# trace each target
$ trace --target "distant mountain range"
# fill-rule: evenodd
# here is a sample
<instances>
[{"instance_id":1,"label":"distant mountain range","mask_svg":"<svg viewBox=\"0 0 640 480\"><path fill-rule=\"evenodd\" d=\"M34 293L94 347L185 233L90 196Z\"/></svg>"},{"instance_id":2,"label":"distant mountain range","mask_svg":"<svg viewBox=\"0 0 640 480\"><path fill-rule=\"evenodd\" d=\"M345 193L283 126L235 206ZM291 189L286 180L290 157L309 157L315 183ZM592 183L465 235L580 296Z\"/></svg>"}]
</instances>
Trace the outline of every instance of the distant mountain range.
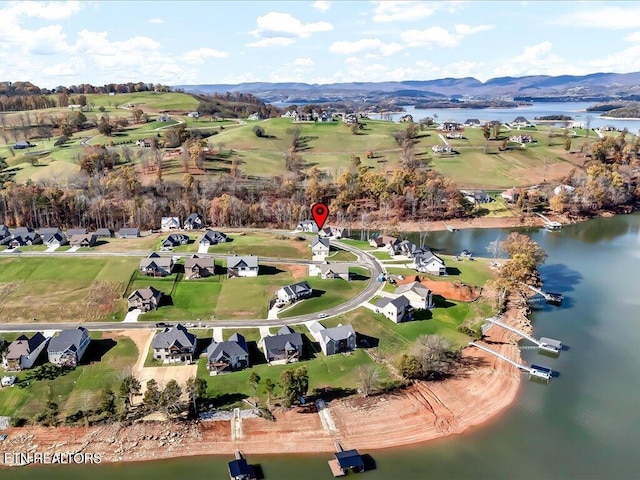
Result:
<instances>
[{"instance_id":1,"label":"distant mountain range","mask_svg":"<svg viewBox=\"0 0 640 480\"><path fill-rule=\"evenodd\" d=\"M423 81L383 82L361 82L325 84L253 82L234 85L229 84L178 85L172 87L182 89L186 92L207 94L232 92L251 93L267 102L286 102L297 103L308 102L319 103L349 101L353 100L374 102L383 101L404 104L417 101L469 98L483 99L503 97L509 97L515 100L558 101L585 101L636 100L640 99L640 72L626 74L606 73L596 73L583 76L547 76L501 77L482 82L472 77L458 78L447 78Z\"/></svg>"}]
</instances>

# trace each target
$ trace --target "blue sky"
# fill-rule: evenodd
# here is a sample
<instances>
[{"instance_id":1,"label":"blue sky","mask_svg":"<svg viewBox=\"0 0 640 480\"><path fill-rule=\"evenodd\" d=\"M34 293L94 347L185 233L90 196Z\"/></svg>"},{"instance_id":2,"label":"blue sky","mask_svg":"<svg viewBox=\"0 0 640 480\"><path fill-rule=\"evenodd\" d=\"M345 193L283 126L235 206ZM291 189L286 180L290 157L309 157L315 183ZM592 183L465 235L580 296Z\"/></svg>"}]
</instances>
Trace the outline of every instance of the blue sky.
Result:
<instances>
[{"instance_id":1,"label":"blue sky","mask_svg":"<svg viewBox=\"0 0 640 480\"><path fill-rule=\"evenodd\" d=\"M0 2L0 80L29 81L44 87L84 83L101 84L113 82L141 81L167 84L236 83L255 81L325 83L360 81L398 81L472 76L484 81L492 77L542 74L550 75L640 71L640 2L466 1L311 1L276 2L220 1L41 2L37 1Z\"/></svg>"}]
</instances>

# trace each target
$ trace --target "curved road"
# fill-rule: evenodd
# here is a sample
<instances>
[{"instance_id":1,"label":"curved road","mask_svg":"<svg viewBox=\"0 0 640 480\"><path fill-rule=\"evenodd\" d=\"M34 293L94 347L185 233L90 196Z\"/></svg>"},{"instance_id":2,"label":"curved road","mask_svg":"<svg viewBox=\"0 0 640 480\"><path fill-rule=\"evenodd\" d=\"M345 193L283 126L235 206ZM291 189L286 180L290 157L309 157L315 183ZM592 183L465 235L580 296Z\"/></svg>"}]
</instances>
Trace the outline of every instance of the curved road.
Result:
<instances>
[{"instance_id":1,"label":"curved road","mask_svg":"<svg viewBox=\"0 0 640 480\"><path fill-rule=\"evenodd\" d=\"M371 273L371 277L366 287L359 294L342 304L323 311L330 317L346 313L357 308L363 303L375 296L382 285L377 282L378 276L384 272L384 267L375 257L352 246L331 240L332 245L352 253L357 256L357 262L342 262L368 269ZM69 323L11 323L0 325L0 331L9 332L33 331L35 326L40 330L60 330L80 325L90 330L155 329L155 322L147 321L133 323L113 322L88 322L79 324ZM317 319L317 313L308 314L292 317L276 319L248 319L218 320L198 322L200 328L226 327L250 327L271 326L294 325ZM310 264L324 263L307 260L260 257L265 263ZM121 256L140 256L140 253L132 252L120 253L107 251L106 255ZM74 252L67 255L105 256L105 253L81 252ZM44 252L24 252L17 255L26 256L37 256L45 254ZM67 252L57 252L56 256L67 254ZM227 257L228 255L217 254L218 257ZM177 322L173 321L169 323L175 324ZM165 255L171 255L170 251Z\"/></svg>"}]
</instances>

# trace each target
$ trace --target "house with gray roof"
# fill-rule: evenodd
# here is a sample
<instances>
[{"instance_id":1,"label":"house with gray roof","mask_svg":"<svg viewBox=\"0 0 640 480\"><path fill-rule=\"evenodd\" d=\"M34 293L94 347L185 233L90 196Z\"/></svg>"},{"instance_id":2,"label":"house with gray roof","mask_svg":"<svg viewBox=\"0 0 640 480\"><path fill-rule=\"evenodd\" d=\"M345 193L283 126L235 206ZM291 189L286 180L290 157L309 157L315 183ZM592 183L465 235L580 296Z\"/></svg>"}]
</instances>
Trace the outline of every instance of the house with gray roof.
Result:
<instances>
[{"instance_id":1,"label":"house with gray roof","mask_svg":"<svg viewBox=\"0 0 640 480\"><path fill-rule=\"evenodd\" d=\"M95 233L95 235L99 238L111 238L115 235L113 230L108 228L98 228Z\"/></svg>"},{"instance_id":2,"label":"house with gray roof","mask_svg":"<svg viewBox=\"0 0 640 480\"><path fill-rule=\"evenodd\" d=\"M320 272L321 278L326 279L342 279L348 281L350 280L349 265L345 263L328 263L320 265Z\"/></svg>"},{"instance_id":3,"label":"house with gray roof","mask_svg":"<svg viewBox=\"0 0 640 480\"><path fill-rule=\"evenodd\" d=\"M43 243L41 235L36 232L30 227L20 227L10 230L11 235L11 239L9 243L10 247L14 248L16 247L28 245L42 244Z\"/></svg>"},{"instance_id":4,"label":"house with gray roof","mask_svg":"<svg viewBox=\"0 0 640 480\"><path fill-rule=\"evenodd\" d=\"M309 325L309 329L315 340L319 343L322 350L325 355L330 355L350 351L356 348L356 333L351 325L344 326L340 324L336 327L326 328L318 322L314 321Z\"/></svg>"},{"instance_id":5,"label":"house with gray roof","mask_svg":"<svg viewBox=\"0 0 640 480\"><path fill-rule=\"evenodd\" d=\"M138 289L132 292L127 299L129 310L139 309L144 312L155 310L159 307L163 294L164 293L151 286L143 289Z\"/></svg>"},{"instance_id":6,"label":"house with gray roof","mask_svg":"<svg viewBox=\"0 0 640 480\"><path fill-rule=\"evenodd\" d=\"M80 247L92 247L96 245L97 241L97 235L94 233L89 233L87 234L82 234L72 235L70 238L70 245Z\"/></svg>"},{"instance_id":7,"label":"house with gray roof","mask_svg":"<svg viewBox=\"0 0 640 480\"><path fill-rule=\"evenodd\" d=\"M44 244L50 247L58 247L69 243L67 235L61 231L55 232L42 235L42 239Z\"/></svg>"},{"instance_id":8,"label":"house with gray roof","mask_svg":"<svg viewBox=\"0 0 640 480\"><path fill-rule=\"evenodd\" d=\"M345 229L341 227L332 226L328 226L321 229L318 233L319 236L329 238L339 239L345 237Z\"/></svg>"},{"instance_id":9,"label":"house with gray roof","mask_svg":"<svg viewBox=\"0 0 640 480\"><path fill-rule=\"evenodd\" d=\"M161 249L164 251L171 251L174 247L182 245L187 245L189 241L189 236L182 234L171 234L161 242Z\"/></svg>"},{"instance_id":10,"label":"house with gray roof","mask_svg":"<svg viewBox=\"0 0 640 480\"><path fill-rule=\"evenodd\" d=\"M62 330L58 335L53 337L50 341L47 348L48 359L50 363L59 366L75 367L79 364L91 341L87 330L83 327L76 327L78 328Z\"/></svg>"},{"instance_id":11,"label":"house with gray roof","mask_svg":"<svg viewBox=\"0 0 640 480\"><path fill-rule=\"evenodd\" d=\"M324 260L329 255L330 249L330 242L328 238L315 237L311 243L311 247L313 260L320 261Z\"/></svg>"},{"instance_id":12,"label":"house with gray roof","mask_svg":"<svg viewBox=\"0 0 640 480\"><path fill-rule=\"evenodd\" d=\"M10 237L10 233L9 229L6 225L2 224L0 224L0 244L2 244L4 239Z\"/></svg>"},{"instance_id":13,"label":"house with gray roof","mask_svg":"<svg viewBox=\"0 0 640 480\"><path fill-rule=\"evenodd\" d=\"M393 248L400 243L399 239L395 237L385 235L381 235L374 238L369 241L370 246L377 248Z\"/></svg>"},{"instance_id":14,"label":"house with gray roof","mask_svg":"<svg viewBox=\"0 0 640 480\"><path fill-rule=\"evenodd\" d=\"M162 217L161 222L161 230L164 231L179 229L181 225L178 217Z\"/></svg>"},{"instance_id":15,"label":"house with gray roof","mask_svg":"<svg viewBox=\"0 0 640 480\"><path fill-rule=\"evenodd\" d=\"M304 220L299 222L294 231L299 232L318 233L318 227L315 221L313 220Z\"/></svg>"},{"instance_id":16,"label":"house with gray roof","mask_svg":"<svg viewBox=\"0 0 640 480\"><path fill-rule=\"evenodd\" d=\"M375 309L376 313L380 313L395 323L399 323L410 320L410 312L411 308L409 300L404 296L400 296L392 299L387 297L380 299L376 302Z\"/></svg>"},{"instance_id":17,"label":"house with gray roof","mask_svg":"<svg viewBox=\"0 0 640 480\"><path fill-rule=\"evenodd\" d=\"M301 334L293 331L290 327L285 326L280 329L276 335L271 336L267 336L261 339L264 354L266 359L269 364L285 364L299 361L302 356L303 340Z\"/></svg>"},{"instance_id":18,"label":"house with gray roof","mask_svg":"<svg viewBox=\"0 0 640 480\"><path fill-rule=\"evenodd\" d=\"M199 245L208 247L212 245L216 245L219 243L225 243L227 240L227 235L221 232L212 230L207 230L199 242Z\"/></svg>"},{"instance_id":19,"label":"house with gray roof","mask_svg":"<svg viewBox=\"0 0 640 480\"><path fill-rule=\"evenodd\" d=\"M158 276L163 277L172 274L174 265L174 260L170 257L161 257L158 253L154 252L147 257L142 259L141 258L139 269L142 274L150 276Z\"/></svg>"},{"instance_id":20,"label":"house with gray roof","mask_svg":"<svg viewBox=\"0 0 640 480\"><path fill-rule=\"evenodd\" d=\"M282 287L278 290L276 294L278 299L287 302L294 302L305 298L309 298L312 294L312 288L307 281L300 282Z\"/></svg>"},{"instance_id":21,"label":"house with gray roof","mask_svg":"<svg viewBox=\"0 0 640 480\"><path fill-rule=\"evenodd\" d=\"M207 360L207 368L212 375L239 370L249 367L249 353L245 339L240 333L234 333L228 341L216 342L214 339L205 352Z\"/></svg>"},{"instance_id":22,"label":"house with gray roof","mask_svg":"<svg viewBox=\"0 0 640 480\"><path fill-rule=\"evenodd\" d=\"M227 257L227 277L256 277L258 274L259 266L258 257L253 255L243 256L234 255Z\"/></svg>"},{"instance_id":23,"label":"house with gray roof","mask_svg":"<svg viewBox=\"0 0 640 480\"><path fill-rule=\"evenodd\" d=\"M86 228L72 228L66 230L66 234L68 237L74 235L84 235L88 233L88 229Z\"/></svg>"},{"instance_id":24,"label":"house with gray roof","mask_svg":"<svg viewBox=\"0 0 640 480\"><path fill-rule=\"evenodd\" d=\"M188 332L186 328L180 324L173 327L166 327L154 337L152 342L153 354L153 358L164 363L192 363L196 348L196 336Z\"/></svg>"},{"instance_id":25,"label":"house with gray roof","mask_svg":"<svg viewBox=\"0 0 640 480\"><path fill-rule=\"evenodd\" d=\"M141 236L139 228L122 228L118 231L117 236L120 238L136 238Z\"/></svg>"},{"instance_id":26,"label":"house with gray roof","mask_svg":"<svg viewBox=\"0 0 640 480\"><path fill-rule=\"evenodd\" d=\"M205 257L194 254L190 257L185 259L184 270L185 268L185 279L196 279L209 277L215 274L215 263L213 257Z\"/></svg>"},{"instance_id":27,"label":"house with gray roof","mask_svg":"<svg viewBox=\"0 0 640 480\"><path fill-rule=\"evenodd\" d=\"M48 341L41 332L36 332L30 338L23 334L19 336L9 345L7 350L3 356L2 364L5 371L19 371L25 369L32 368L42 352L46 347Z\"/></svg>"},{"instance_id":28,"label":"house with gray roof","mask_svg":"<svg viewBox=\"0 0 640 480\"><path fill-rule=\"evenodd\" d=\"M420 272L438 276L443 276L447 275L446 265L444 261L430 250L427 250L420 254L413 257L413 268Z\"/></svg>"},{"instance_id":29,"label":"house with gray roof","mask_svg":"<svg viewBox=\"0 0 640 480\"><path fill-rule=\"evenodd\" d=\"M197 213L191 213L184 222L183 228L189 230L196 229L200 229L204 227L204 221L201 215Z\"/></svg>"},{"instance_id":30,"label":"house with gray roof","mask_svg":"<svg viewBox=\"0 0 640 480\"><path fill-rule=\"evenodd\" d=\"M398 286L393 294L405 296L407 298L412 308L417 309L430 309L434 308L433 294L430 289L418 282L413 282Z\"/></svg>"}]
</instances>

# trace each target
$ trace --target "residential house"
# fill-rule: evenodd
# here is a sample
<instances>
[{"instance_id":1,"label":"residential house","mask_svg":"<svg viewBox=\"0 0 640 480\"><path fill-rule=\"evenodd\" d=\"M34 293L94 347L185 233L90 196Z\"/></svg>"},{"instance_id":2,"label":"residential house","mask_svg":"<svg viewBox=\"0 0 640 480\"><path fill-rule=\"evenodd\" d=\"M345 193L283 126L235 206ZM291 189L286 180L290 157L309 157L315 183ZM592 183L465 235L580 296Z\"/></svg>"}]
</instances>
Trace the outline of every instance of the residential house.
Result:
<instances>
[{"instance_id":1,"label":"residential house","mask_svg":"<svg viewBox=\"0 0 640 480\"><path fill-rule=\"evenodd\" d=\"M442 259L429 250L414 257L413 267L418 271L429 274L439 276L447 275L446 265Z\"/></svg>"},{"instance_id":2,"label":"residential house","mask_svg":"<svg viewBox=\"0 0 640 480\"><path fill-rule=\"evenodd\" d=\"M36 145L32 144L28 141L18 141L14 143L12 147L14 149L26 149L34 146Z\"/></svg>"},{"instance_id":3,"label":"residential house","mask_svg":"<svg viewBox=\"0 0 640 480\"><path fill-rule=\"evenodd\" d=\"M398 121L400 122L404 122L413 123L414 121L413 117L409 114L405 114L400 117Z\"/></svg>"},{"instance_id":4,"label":"residential house","mask_svg":"<svg viewBox=\"0 0 640 480\"><path fill-rule=\"evenodd\" d=\"M334 117L332 113L330 113L324 112L317 116L317 121L323 123L331 123L335 121Z\"/></svg>"},{"instance_id":5,"label":"residential house","mask_svg":"<svg viewBox=\"0 0 640 480\"><path fill-rule=\"evenodd\" d=\"M191 213L187 218L184 223L183 228L189 230L196 229L200 229L204 227L204 222L202 216L197 213Z\"/></svg>"},{"instance_id":6,"label":"residential house","mask_svg":"<svg viewBox=\"0 0 640 480\"><path fill-rule=\"evenodd\" d=\"M147 257L140 260L139 270L143 274L151 276L158 276L163 277L172 274L174 265L174 260L170 257L162 257L157 253L154 252Z\"/></svg>"},{"instance_id":7,"label":"residential house","mask_svg":"<svg viewBox=\"0 0 640 480\"><path fill-rule=\"evenodd\" d=\"M153 350L153 358L164 363L192 363L196 348L196 336L188 332L186 328L180 324L175 325L177 326L165 328L153 338L152 344Z\"/></svg>"},{"instance_id":8,"label":"residential house","mask_svg":"<svg viewBox=\"0 0 640 480\"><path fill-rule=\"evenodd\" d=\"M299 222L295 229L295 232L301 232L318 233L318 227L315 221L313 220L304 220L300 222Z\"/></svg>"},{"instance_id":9,"label":"residential house","mask_svg":"<svg viewBox=\"0 0 640 480\"><path fill-rule=\"evenodd\" d=\"M100 228L96 230L95 235L99 238L110 238L114 237L114 232L112 229L104 228Z\"/></svg>"},{"instance_id":10,"label":"residential house","mask_svg":"<svg viewBox=\"0 0 640 480\"><path fill-rule=\"evenodd\" d=\"M307 281L305 281L285 286L279 289L276 294L278 299L285 302L294 302L301 299L308 298L312 295L312 289Z\"/></svg>"},{"instance_id":11,"label":"residential house","mask_svg":"<svg viewBox=\"0 0 640 480\"><path fill-rule=\"evenodd\" d=\"M97 235L92 233L90 234L72 235L70 238L70 245L80 247L92 247L96 245L97 241Z\"/></svg>"},{"instance_id":12,"label":"residential house","mask_svg":"<svg viewBox=\"0 0 640 480\"><path fill-rule=\"evenodd\" d=\"M67 236L64 232L58 230L58 232L47 234L42 237L44 244L50 247L58 247L69 243Z\"/></svg>"},{"instance_id":13,"label":"residential house","mask_svg":"<svg viewBox=\"0 0 640 480\"><path fill-rule=\"evenodd\" d=\"M180 221L178 217L162 217L161 222L161 230L163 231L167 231L176 229L180 229Z\"/></svg>"},{"instance_id":14,"label":"residential house","mask_svg":"<svg viewBox=\"0 0 640 480\"><path fill-rule=\"evenodd\" d=\"M214 339L205 352L207 360L207 368L212 376L221 373L244 369L249 367L249 353L245 339L240 333L234 333L228 341L216 342Z\"/></svg>"},{"instance_id":15,"label":"residential house","mask_svg":"<svg viewBox=\"0 0 640 480\"><path fill-rule=\"evenodd\" d=\"M20 227L10 230L11 236L11 240L8 244L13 248L21 246L28 245L42 244L42 237L30 227Z\"/></svg>"},{"instance_id":16,"label":"residential house","mask_svg":"<svg viewBox=\"0 0 640 480\"><path fill-rule=\"evenodd\" d=\"M458 132L450 132L446 134L446 138L449 139L462 139L463 137L462 133Z\"/></svg>"},{"instance_id":17,"label":"residential house","mask_svg":"<svg viewBox=\"0 0 640 480\"><path fill-rule=\"evenodd\" d=\"M188 244L189 240L189 236L182 234L170 234L166 239L161 242L161 249L164 251L171 251L174 247Z\"/></svg>"},{"instance_id":18,"label":"residential house","mask_svg":"<svg viewBox=\"0 0 640 480\"><path fill-rule=\"evenodd\" d=\"M10 232L9 228L5 225L4 224L0 224L0 244L6 243L5 242L5 238L7 242L10 240Z\"/></svg>"},{"instance_id":19,"label":"residential house","mask_svg":"<svg viewBox=\"0 0 640 480\"><path fill-rule=\"evenodd\" d=\"M151 286L148 287L136 290L129 295L128 300L128 310L139 309L144 312L155 310L160 306L160 303L164 293Z\"/></svg>"},{"instance_id":20,"label":"residential house","mask_svg":"<svg viewBox=\"0 0 640 480\"><path fill-rule=\"evenodd\" d=\"M73 235L84 235L88 233L88 229L86 228L72 228L66 230L66 235L69 237Z\"/></svg>"},{"instance_id":21,"label":"residential house","mask_svg":"<svg viewBox=\"0 0 640 480\"><path fill-rule=\"evenodd\" d=\"M482 190L471 191L465 190L460 190L460 192L466 200L475 205L480 204L489 203L495 200Z\"/></svg>"},{"instance_id":22,"label":"residential house","mask_svg":"<svg viewBox=\"0 0 640 480\"><path fill-rule=\"evenodd\" d=\"M395 323L398 323L410 320L410 312L411 308L409 300L404 296L400 296L392 299L386 297L378 300L375 306L376 308L376 313L380 313Z\"/></svg>"},{"instance_id":23,"label":"residential house","mask_svg":"<svg viewBox=\"0 0 640 480\"><path fill-rule=\"evenodd\" d=\"M513 135L509 137L509 141L511 142L524 144L525 143L531 143L533 140L532 136L528 134L522 134L520 135Z\"/></svg>"},{"instance_id":24,"label":"residential house","mask_svg":"<svg viewBox=\"0 0 640 480\"><path fill-rule=\"evenodd\" d=\"M144 147L145 148L150 148L152 144L152 142L148 139L141 139L136 141L136 146Z\"/></svg>"},{"instance_id":25,"label":"residential house","mask_svg":"<svg viewBox=\"0 0 640 480\"><path fill-rule=\"evenodd\" d=\"M309 329L315 340L319 343L322 350L325 355L331 355L350 351L356 348L356 333L351 325L342 326L340 323L337 327L326 328L316 320L309 325Z\"/></svg>"},{"instance_id":26,"label":"residential house","mask_svg":"<svg viewBox=\"0 0 640 480\"><path fill-rule=\"evenodd\" d=\"M188 117L193 118L199 118L201 116L200 112L194 111L187 113L187 115Z\"/></svg>"},{"instance_id":27,"label":"residential house","mask_svg":"<svg viewBox=\"0 0 640 480\"><path fill-rule=\"evenodd\" d=\"M469 118L471 119L467 119L464 123L464 126L468 126L473 127L480 126L480 122L479 119L473 118Z\"/></svg>"},{"instance_id":28,"label":"residential house","mask_svg":"<svg viewBox=\"0 0 640 480\"><path fill-rule=\"evenodd\" d=\"M325 227L318 232L318 235L323 237L330 238L339 239L345 237L345 229L341 227L329 226Z\"/></svg>"},{"instance_id":29,"label":"residential house","mask_svg":"<svg viewBox=\"0 0 640 480\"><path fill-rule=\"evenodd\" d=\"M138 228L122 228L118 231L117 236L121 238L136 238L141 236L140 231Z\"/></svg>"},{"instance_id":30,"label":"residential house","mask_svg":"<svg viewBox=\"0 0 640 480\"><path fill-rule=\"evenodd\" d=\"M214 275L215 271L215 263L213 257L203 257L194 254L190 258L186 258L184 266L186 279L194 279L205 278Z\"/></svg>"},{"instance_id":31,"label":"residential house","mask_svg":"<svg viewBox=\"0 0 640 480\"><path fill-rule=\"evenodd\" d=\"M206 246L207 248L212 245L216 245L219 243L224 243L227 241L227 237L224 233L217 231L207 230L199 242L199 246Z\"/></svg>"},{"instance_id":32,"label":"residential house","mask_svg":"<svg viewBox=\"0 0 640 480\"><path fill-rule=\"evenodd\" d=\"M555 195L559 195L564 192L565 193L570 194L574 192L575 189L576 188L570 185L563 184L556 186L553 190L553 194Z\"/></svg>"},{"instance_id":33,"label":"residential house","mask_svg":"<svg viewBox=\"0 0 640 480\"><path fill-rule=\"evenodd\" d=\"M284 325L275 336L266 336L261 341L266 359L268 363L285 363L297 362L302 356L303 339L301 334L293 331L290 327Z\"/></svg>"},{"instance_id":34,"label":"residential house","mask_svg":"<svg viewBox=\"0 0 640 480\"><path fill-rule=\"evenodd\" d=\"M314 121L314 117L312 113L298 112L294 117L294 122L312 122Z\"/></svg>"},{"instance_id":35,"label":"residential house","mask_svg":"<svg viewBox=\"0 0 640 480\"><path fill-rule=\"evenodd\" d=\"M23 334L17 337L9 346L3 357L3 367L5 371L19 371L25 369L32 368L35 363L47 344L47 340L42 333L37 332L30 338Z\"/></svg>"},{"instance_id":36,"label":"residential house","mask_svg":"<svg viewBox=\"0 0 640 480\"><path fill-rule=\"evenodd\" d=\"M227 257L227 276L230 277L234 276L241 277L255 277L258 275L259 267L259 260L257 256L250 255L241 256L235 255L233 256Z\"/></svg>"},{"instance_id":37,"label":"residential house","mask_svg":"<svg viewBox=\"0 0 640 480\"><path fill-rule=\"evenodd\" d=\"M446 120L448 121L444 121L440 126L439 129L443 131L451 131L453 132L458 130L462 127L458 122L451 120Z\"/></svg>"},{"instance_id":38,"label":"residential house","mask_svg":"<svg viewBox=\"0 0 640 480\"><path fill-rule=\"evenodd\" d=\"M434 309L433 294L431 290L420 283L415 281L407 284L398 286L394 293L397 295L401 295L407 298L412 308L417 309Z\"/></svg>"},{"instance_id":39,"label":"residential house","mask_svg":"<svg viewBox=\"0 0 640 480\"><path fill-rule=\"evenodd\" d=\"M520 126L527 127L531 126L531 124L525 117L521 116L517 116L510 125L513 126Z\"/></svg>"},{"instance_id":40,"label":"residential house","mask_svg":"<svg viewBox=\"0 0 640 480\"><path fill-rule=\"evenodd\" d=\"M501 193L501 197L506 201L511 203L515 203L518 199L520 194L519 191L520 190L515 187L511 187L513 188L508 189Z\"/></svg>"},{"instance_id":41,"label":"residential house","mask_svg":"<svg viewBox=\"0 0 640 480\"><path fill-rule=\"evenodd\" d=\"M345 263L328 263L320 266L320 272L321 278L326 279L342 279L348 281L350 280L349 265Z\"/></svg>"},{"instance_id":42,"label":"residential house","mask_svg":"<svg viewBox=\"0 0 640 480\"><path fill-rule=\"evenodd\" d=\"M369 243L371 247L378 248L394 249L400 242L398 238L385 235L382 235L377 237L370 240Z\"/></svg>"},{"instance_id":43,"label":"residential house","mask_svg":"<svg viewBox=\"0 0 640 480\"><path fill-rule=\"evenodd\" d=\"M325 260L329 254L330 250L330 244L329 240L325 238L315 237L311 243L311 247L313 260L318 261Z\"/></svg>"},{"instance_id":44,"label":"residential house","mask_svg":"<svg viewBox=\"0 0 640 480\"><path fill-rule=\"evenodd\" d=\"M78 365L87 349L91 341L87 330L83 327L63 330L56 336L51 339L47 347L48 359L50 363L59 366L67 366L74 367Z\"/></svg>"},{"instance_id":45,"label":"residential house","mask_svg":"<svg viewBox=\"0 0 640 480\"><path fill-rule=\"evenodd\" d=\"M168 122L172 120L170 116L166 113L162 113L164 114L160 114L157 118L156 121L161 122Z\"/></svg>"},{"instance_id":46,"label":"residential house","mask_svg":"<svg viewBox=\"0 0 640 480\"><path fill-rule=\"evenodd\" d=\"M253 113L247 117L247 120L260 120L261 118L259 114L259 113L255 112L257 113Z\"/></svg>"},{"instance_id":47,"label":"residential house","mask_svg":"<svg viewBox=\"0 0 640 480\"><path fill-rule=\"evenodd\" d=\"M444 154L448 154L453 153L453 149L451 145L446 145L436 144L438 145L433 145L431 148L433 153Z\"/></svg>"}]
</instances>

